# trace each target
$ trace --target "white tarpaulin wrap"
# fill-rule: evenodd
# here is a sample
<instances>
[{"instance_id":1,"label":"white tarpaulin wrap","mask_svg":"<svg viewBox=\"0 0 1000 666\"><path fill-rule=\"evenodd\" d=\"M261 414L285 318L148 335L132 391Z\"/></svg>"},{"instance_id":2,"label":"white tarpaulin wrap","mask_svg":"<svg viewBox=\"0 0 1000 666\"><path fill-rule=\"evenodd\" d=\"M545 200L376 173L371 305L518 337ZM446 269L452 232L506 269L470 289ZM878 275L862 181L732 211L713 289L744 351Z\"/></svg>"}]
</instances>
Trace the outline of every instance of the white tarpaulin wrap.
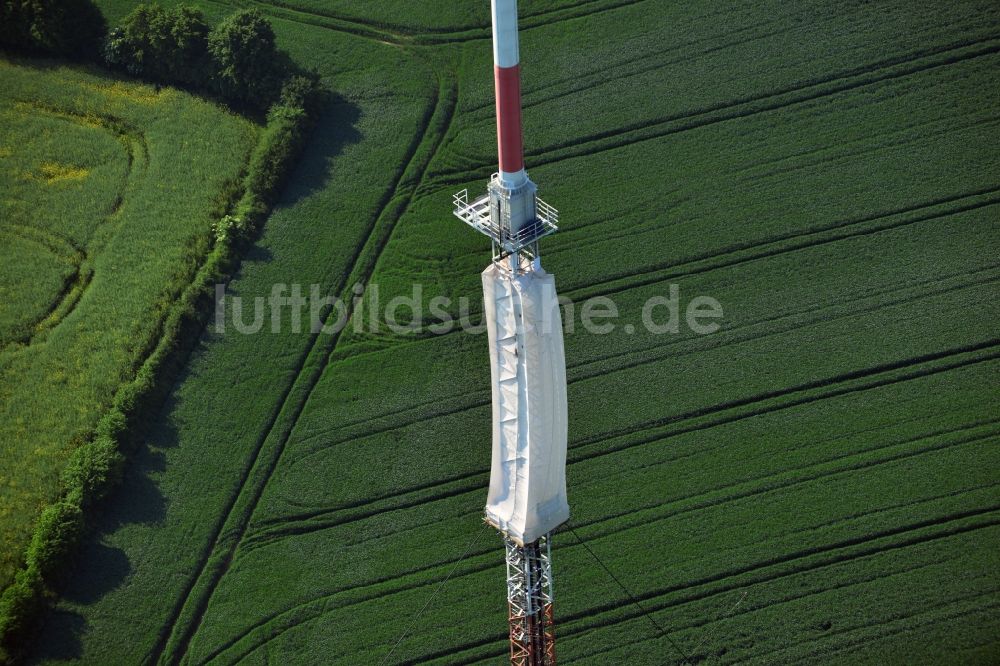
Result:
<instances>
[{"instance_id":1,"label":"white tarpaulin wrap","mask_svg":"<svg viewBox=\"0 0 1000 666\"><path fill-rule=\"evenodd\" d=\"M536 260L528 271L513 276L507 268L493 263L482 274L486 317L491 357L493 425L491 475L486 510L486 519L521 545L533 542L568 519L569 515L565 484L567 440L567 408L565 366L561 320L553 276L543 271Z\"/></svg>"}]
</instances>

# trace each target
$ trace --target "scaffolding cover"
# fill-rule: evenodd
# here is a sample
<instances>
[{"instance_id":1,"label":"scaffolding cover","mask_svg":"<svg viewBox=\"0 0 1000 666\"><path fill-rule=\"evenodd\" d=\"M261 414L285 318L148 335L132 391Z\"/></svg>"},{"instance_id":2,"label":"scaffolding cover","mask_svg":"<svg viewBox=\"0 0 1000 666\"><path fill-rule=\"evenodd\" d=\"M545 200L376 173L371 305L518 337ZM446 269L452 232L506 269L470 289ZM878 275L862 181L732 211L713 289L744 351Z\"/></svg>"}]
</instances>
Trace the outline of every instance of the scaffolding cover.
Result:
<instances>
[{"instance_id":1,"label":"scaffolding cover","mask_svg":"<svg viewBox=\"0 0 1000 666\"><path fill-rule=\"evenodd\" d=\"M491 264L482 274L486 318L491 357L493 427L491 476L485 516L489 522L521 545L533 542L568 519L569 515L565 484L567 440L567 402L562 327L554 279L535 260L526 271L514 275L507 267L497 263Z\"/></svg>"}]
</instances>

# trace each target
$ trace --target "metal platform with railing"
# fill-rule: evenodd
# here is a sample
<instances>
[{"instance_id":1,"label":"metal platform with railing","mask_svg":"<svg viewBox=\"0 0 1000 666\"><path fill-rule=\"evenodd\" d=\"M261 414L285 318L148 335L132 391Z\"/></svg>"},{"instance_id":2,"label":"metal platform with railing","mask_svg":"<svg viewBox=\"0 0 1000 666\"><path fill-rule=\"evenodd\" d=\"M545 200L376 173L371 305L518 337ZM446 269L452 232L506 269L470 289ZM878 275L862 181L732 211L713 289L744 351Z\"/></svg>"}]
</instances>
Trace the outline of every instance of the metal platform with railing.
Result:
<instances>
[{"instance_id":1,"label":"metal platform with railing","mask_svg":"<svg viewBox=\"0 0 1000 666\"><path fill-rule=\"evenodd\" d=\"M473 228L489 237L506 253L514 254L534 244L540 239L553 233L558 230L558 211L538 197L534 198L535 218L512 233L509 218L504 207L500 207L496 220L491 212L491 197L489 193L483 195L470 202L467 188L453 195L454 207L454 215Z\"/></svg>"}]
</instances>

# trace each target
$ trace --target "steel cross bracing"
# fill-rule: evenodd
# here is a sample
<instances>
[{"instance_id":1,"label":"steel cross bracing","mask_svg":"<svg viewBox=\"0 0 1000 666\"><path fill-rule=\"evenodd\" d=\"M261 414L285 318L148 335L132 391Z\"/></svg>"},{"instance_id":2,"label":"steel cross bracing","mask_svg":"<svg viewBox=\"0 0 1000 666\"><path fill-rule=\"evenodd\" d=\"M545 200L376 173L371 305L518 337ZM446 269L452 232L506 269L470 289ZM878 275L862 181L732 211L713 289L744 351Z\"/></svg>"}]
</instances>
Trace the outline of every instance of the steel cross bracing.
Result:
<instances>
[{"instance_id":1,"label":"steel cross bracing","mask_svg":"<svg viewBox=\"0 0 1000 666\"><path fill-rule=\"evenodd\" d=\"M561 326L557 335L532 328L538 321L560 318L539 305L543 295L556 295L553 279L541 269L538 241L558 230L559 212L537 197L537 187L528 176L524 161L517 0L490 0L496 106L498 171L489 178L485 194L471 198L467 188L453 195L454 216L492 240L493 264L483 272L483 286L489 297L485 314L493 347L493 376L494 462L487 512L510 493L527 501L528 483L508 489L507 463L524 466L528 460L557 461L560 476L535 490L546 498L529 504L533 523L529 534L523 508L515 525L501 518L489 523L501 531L505 541L511 666L552 666L555 662L550 532L569 517L565 498L566 400L564 366ZM560 425L547 434L540 432L529 439L529 419L541 409L526 399L529 375L533 386L545 386L544 400L554 406L546 417ZM524 348L525 331L532 331L533 368L525 369L530 355L517 353ZM507 445L514 440L519 452L522 443L533 452L507 461ZM501 512L510 519L509 505ZM524 538L537 539L523 544ZM527 316L522 306L528 304Z\"/></svg>"},{"instance_id":2,"label":"steel cross bracing","mask_svg":"<svg viewBox=\"0 0 1000 666\"><path fill-rule=\"evenodd\" d=\"M509 608L510 654L512 666L553 666L555 662L555 647L550 537L547 533L537 541L521 546L508 537L504 537L506 549L507 585Z\"/></svg>"}]
</instances>

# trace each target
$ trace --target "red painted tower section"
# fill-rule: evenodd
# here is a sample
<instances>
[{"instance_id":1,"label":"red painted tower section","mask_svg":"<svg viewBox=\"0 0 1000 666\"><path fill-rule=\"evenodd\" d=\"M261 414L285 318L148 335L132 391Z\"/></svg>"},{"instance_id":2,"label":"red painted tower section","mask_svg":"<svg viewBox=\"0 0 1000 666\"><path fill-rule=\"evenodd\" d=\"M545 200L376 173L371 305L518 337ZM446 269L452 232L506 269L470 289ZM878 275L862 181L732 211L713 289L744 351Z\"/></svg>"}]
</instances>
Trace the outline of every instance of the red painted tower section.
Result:
<instances>
[{"instance_id":1,"label":"red painted tower section","mask_svg":"<svg viewBox=\"0 0 1000 666\"><path fill-rule=\"evenodd\" d=\"M500 172L515 174L524 170L521 110L520 65L509 67L495 66L495 82L498 148Z\"/></svg>"},{"instance_id":2,"label":"red painted tower section","mask_svg":"<svg viewBox=\"0 0 1000 666\"><path fill-rule=\"evenodd\" d=\"M523 185L527 178L524 168L522 135L519 45L516 0L491 0L494 64L499 165L500 179L507 188L515 189Z\"/></svg>"},{"instance_id":3,"label":"red painted tower section","mask_svg":"<svg viewBox=\"0 0 1000 666\"><path fill-rule=\"evenodd\" d=\"M516 0L491 0L499 171L490 177L485 194L470 200L467 188L454 195L454 215L492 240L493 262L483 274L487 324L490 338L494 431L490 486L483 518L503 535L506 552L510 662L512 666L554 666L556 659L550 536L569 517L565 486L566 430L567 418L562 330L558 307L551 311L540 305L544 289L556 304L554 281L542 270L538 241L558 230L558 211L537 197L537 189L525 170L522 134L521 85ZM556 322L553 333L542 326L541 321Z\"/></svg>"}]
</instances>

